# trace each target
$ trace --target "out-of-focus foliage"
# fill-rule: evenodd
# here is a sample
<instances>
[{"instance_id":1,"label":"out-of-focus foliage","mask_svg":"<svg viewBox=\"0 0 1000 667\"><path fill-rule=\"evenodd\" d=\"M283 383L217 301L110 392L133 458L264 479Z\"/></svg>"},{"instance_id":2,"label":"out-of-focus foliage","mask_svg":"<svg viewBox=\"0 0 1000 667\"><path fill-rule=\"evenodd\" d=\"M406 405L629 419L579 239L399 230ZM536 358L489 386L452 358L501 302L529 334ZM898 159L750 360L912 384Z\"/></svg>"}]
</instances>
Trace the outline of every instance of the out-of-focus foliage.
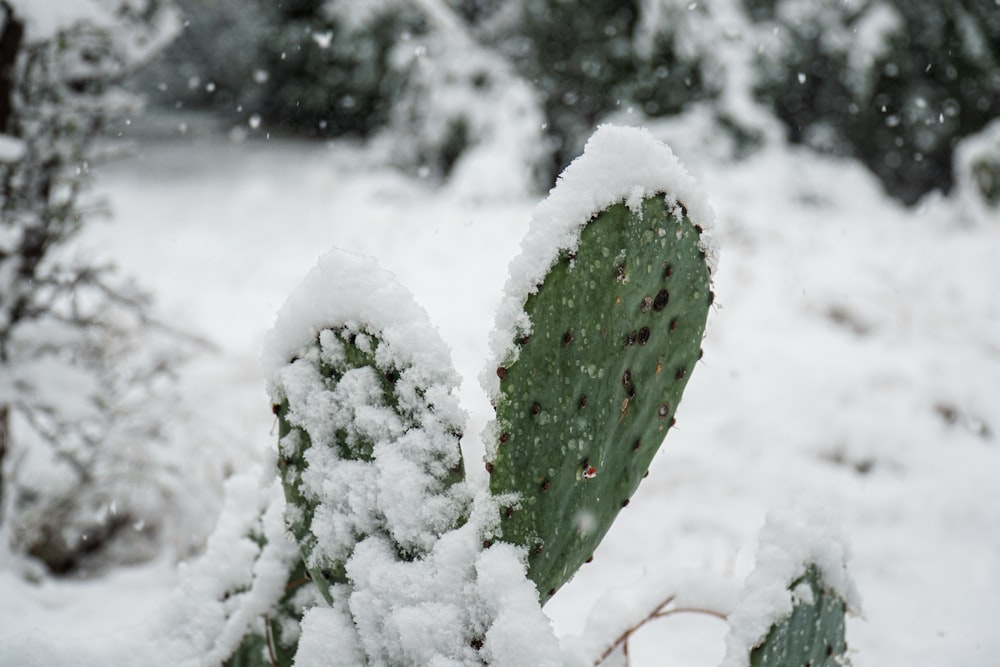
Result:
<instances>
[{"instance_id":1,"label":"out-of-focus foliage","mask_svg":"<svg viewBox=\"0 0 1000 667\"><path fill-rule=\"evenodd\" d=\"M932 189L948 190L952 183L952 151L958 138L978 132L1000 110L1000 9L993 0L967 0L944 2L933 0L823 0L745 0L755 20L778 37L761 58L758 94L788 126L790 139L825 151L858 157L880 178L889 193L910 204Z\"/></svg>"},{"instance_id":2,"label":"out-of-focus foliage","mask_svg":"<svg viewBox=\"0 0 1000 667\"><path fill-rule=\"evenodd\" d=\"M519 72L538 89L543 101L552 151L551 177L576 155L601 118L616 110L632 106L650 116L675 114L693 102L717 94L718 81L713 77L711 56L703 48L705 42L690 30L704 11L689 12L687 2L652 0L591 0L569 3L558 0L510 0L490 32L498 48L514 62Z\"/></svg>"},{"instance_id":3,"label":"out-of-focus foliage","mask_svg":"<svg viewBox=\"0 0 1000 667\"><path fill-rule=\"evenodd\" d=\"M130 561L150 556L172 535L172 501L186 492L181 456L169 418L176 410L170 377L178 346L162 344L165 330L148 321L144 295L113 277L111 270L72 256L68 245L95 211L95 203L85 197L92 161L100 157L94 141L113 118L136 111L136 101L120 89L121 78L152 54L170 34L169 5L103 0L73 7L69 21L52 27L26 3L0 2L0 339L0 537L55 572L66 572L109 559Z\"/></svg>"},{"instance_id":4,"label":"out-of-focus foliage","mask_svg":"<svg viewBox=\"0 0 1000 667\"><path fill-rule=\"evenodd\" d=\"M964 0L942 3L931 0L640 0L384 0L362 3L345 0L180 0L187 13L187 28L154 80L147 83L161 101L231 110L243 118L257 113L269 129L311 136L368 136L388 128L404 153L438 173L447 174L465 148L476 144L476 131L468 123L479 111L455 112L461 100L499 98L481 95L483 77L468 75L489 51L498 85L531 85L543 115L545 140L537 163L525 167L541 174L540 184L546 187L602 119L631 110L633 120L673 116L700 104L712 113L720 131L732 133L741 152L762 141L760 113L773 114L787 129L788 139L826 152L858 158L877 174L890 194L909 204L933 189L948 190L953 182L953 150L957 140L980 131L1000 107L1000 11L993 0ZM439 123L400 123L401 118L429 117L444 111ZM421 48L435 66L416 65ZM455 19L442 30L441 16ZM401 129L430 131L407 135Z\"/></svg>"},{"instance_id":5,"label":"out-of-focus foliage","mask_svg":"<svg viewBox=\"0 0 1000 667\"><path fill-rule=\"evenodd\" d=\"M233 118L249 115L246 109L253 105L262 91L262 83L266 82L266 71L262 69L261 47L268 29L265 12L266 4L261 0L234 2L230 0L177 0L177 6L183 17L180 33L155 62L137 73L132 85L142 90L154 105L170 108L212 109Z\"/></svg>"},{"instance_id":6,"label":"out-of-focus foliage","mask_svg":"<svg viewBox=\"0 0 1000 667\"><path fill-rule=\"evenodd\" d=\"M421 29L420 15L404 5L383 9L376 3L355 9L354 16L338 10L337 2L329 0L246 0L179 0L185 23L181 34L156 65L139 75L134 85L149 93L154 102L165 107L215 110L236 121L256 115L269 131L316 137L365 136L388 123L395 94L403 81L391 56L399 44Z\"/></svg>"},{"instance_id":7,"label":"out-of-focus foliage","mask_svg":"<svg viewBox=\"0 0 1000 667\"><path fill-rule=\"evenodd\" d=\"M393 48L421 28L421 15L405 6L373 13L352 24L344 20L344 14L337 12L337 4L324 0L294 0L281 3L270 10L267 23L272 27L266 32L262 56L266 79L258 104L260 116L269 126L292 132L323 136L366 135L385 125L392 111L391 100L403 81L392 59Z\"/></svg>"},{"instance_id":8,"label":"out-of-focus foliage","mask_svg":"<svg viewBox=\"0 0 1000 667\"><path fill-rule=\"evenodd\" d=\"M479 42L465 23L443 5L438 5L439 13L433 15L425 33L397 47L393 57L404 84L395 93L386 139L391 145L388 151L396 163L435 177L449 176L456 185L480 196L507 196L530 191L540 183L537 167L547 158L543 132L544 119L535 89L523 79L503 56Z\"/></svg>"}]
</instances>

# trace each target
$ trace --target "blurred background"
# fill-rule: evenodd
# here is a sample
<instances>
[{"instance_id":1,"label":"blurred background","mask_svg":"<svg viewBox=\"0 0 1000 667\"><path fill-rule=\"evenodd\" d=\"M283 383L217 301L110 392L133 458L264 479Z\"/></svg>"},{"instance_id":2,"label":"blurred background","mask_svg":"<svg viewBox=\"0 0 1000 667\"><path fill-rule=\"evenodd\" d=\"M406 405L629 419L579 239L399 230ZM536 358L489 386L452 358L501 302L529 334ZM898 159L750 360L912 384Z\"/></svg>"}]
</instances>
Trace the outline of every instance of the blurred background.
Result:
<instances>
[{"instance_id":1,"label":"blurred background","mask_svg":"<svg viewBox=\"0 0 1000 667\"><path fill-rule=\"evenodd\" d=\"M478 435L491 411L477 384L495 305L532 209L601 122L642 125L669 144L705 188L717 211L722 255L703 368L693 377L669 450L597 557L547 609L560 633L576 631L598 595L666 562L733 575L744 574L764 512L803 497L835 509L857 547L855 570L870 616L850 629L860 647L856 664L996 665L998 606L986 593L1000 587L1000 468L995 437L1000 396L1000 60L1000 0L0 0L0 590L21 601L0 618L0 653L28 631L104 665L93 631L95 604L110 625L153 611L175 580L174 564L200 552L220 510L225 479L266 458L275 438L258 368L259 344L285 296L325 249L336 246L375 256L411 288L453 350L470 419L465 458L480 461ZM681 625L647 644L645 656L668 654L688 664L715 664L718 629ZM152 568L133 597L106 594L143 563ZM37 630L59 623L80 628L72 639Z\"/></svg>"},{"instance_id":2,"label":"blurred background","mask_svg":"<svg viewBox=\"0 0 1000 667\"><path fill-rule=\"evenodd\" d=\"M540 187L547 187L561 168L578 153L595 124L626 110L647 119L677 116L698 107L710 109L719 131L729 133L741 153L761 144L773 118L785 139L824 153L856 158L875 174L889 194L909 206L931 191L947 192L954 186L954 147L963 138L979 133L996 115L1000 100L1000 11L993 0L926 1L870 0L695 0L583 1L533 0L382 0L364 3L347 0L177 0L184 17L178 38L132 82L159 109L207 110L232 123L264 123L271 132L313 138L368 138L391 131L400 162L446 177L464 152L524 114L543 122L543 145L529 161ZM995 199L996 184L983 183Z\"/></svg>"}]
</instances>

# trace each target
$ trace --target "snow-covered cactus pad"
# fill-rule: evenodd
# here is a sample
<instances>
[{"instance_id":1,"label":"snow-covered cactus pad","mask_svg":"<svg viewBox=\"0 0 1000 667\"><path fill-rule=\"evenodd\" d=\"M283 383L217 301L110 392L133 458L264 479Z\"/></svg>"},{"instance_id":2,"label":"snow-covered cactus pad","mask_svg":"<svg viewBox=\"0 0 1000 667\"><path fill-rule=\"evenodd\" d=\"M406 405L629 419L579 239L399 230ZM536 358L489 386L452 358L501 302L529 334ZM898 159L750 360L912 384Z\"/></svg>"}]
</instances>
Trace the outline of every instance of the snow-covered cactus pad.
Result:
<instances>
[{"instance_id":1,"label":"snow-covered cactus pad","mask_svg":"<svg viewBox=\"0 0 1000 667\"><path fill-rule=\"evenodd\" d=\"M493 444L487 456L493 494L512 499L502 511L502 539L528 548L529 575L546 601L591 555L648 470L649 464L672 424L683 391L701 355L701 342L713 296L710 279L714 250L708 239L712 211L669 149L640 129L601 127L537 211L520 256L513 264L493 343L495 359L489 384L497 414L489 434Z\"/></svg>"},{"instance_id":2,"label":"snow-covered cactus pad","mask_svg":"<svg viewBox=\"0 0 1000 667\"><path fill-rule=\"evenodd\" d=\"M296 667L354 667L360 664L397 665L472 665L555 667L559 662L558 646L525 571L520 548L488 542L498 529L498 508L484 488L478 492L464 478L459 442L463 416L452 393L457 383L446 348L410 294L372 261L341 252L326 254L281 310L264 352L271 397L280 421L279 464L288 504L286 518L301 547L303 559L328 603L306 610L295 658Z\"/></svg>"},{"instance_id":3,"label":"snow-covered cactus pad","mask_svg":"<svg viewBox=\"0 0 1000 667\"><path fill-rule=\"evenodd\" d=\"M813 667L841 667L846 661L845 623L846 603L835 592L824 586L821 574L815 566L810 566L804 576L793 582L790 588L794 600L792 612L772 626L763 642L752 650L750 657L750 667L782 667L788 665L809 665Z\"/></svg>"},{"instance_id":4,"label":"snow-covered cactus pad","mask_svg":"<svg viewBox=\"0 0 1000 667\"><path fill-rule=\"evenodd\" d=\"M442 534L462 521L469 500L461 483L464 475L459 444L464 417L452 392L457 383L445 346L409 293L372 261L339 251L326 255L282 309L268 343L265 362L269 370L270 393L279 421L279 466L287 500L286 521L299 543L307 569L329 603L331 585L347 583L345 567L357 544L372 535L386 538L399 559L409 560L428 553Z\"/></svg>"},{"instance_id":5,"label":"snow-covered cactus pad","mask_svg":"<svg viewBox=\"0 0 1000 667\"><path fill-rule=\"evenodd\" d=\"M153 632L162 642L163 655L149 656L149 664L196 665L224 665L228 667L287 666L291 664L300 633L299 623L303 610L316 604L320 597L316 589L304 576L304 569L295 544L286 538L283 518L285 503L281 486L273 476L269 484L261 485L261 472L257 467L227 480L226 502L215 529L201 558L181 567L178 588L163 609L162 625Z\"/></svg>"},{"instance_id":6,"label":"snow-covered cactus pad","mask_svg":"<svg viewBox=\"0 0 1000 667\"><path fill-rule=\"evenodd\" d=\"M727 653L721 667L782 667L788 665L809 665L813 667L840 667L848 663L845 635L845 615L860 610L858 595L846 569L847 551L843 538L824 511L775 513L770 515L760 535L756 567L747 579L741 601L729 616L730 632L727 638Z\"/></svg>"}]
</instances>

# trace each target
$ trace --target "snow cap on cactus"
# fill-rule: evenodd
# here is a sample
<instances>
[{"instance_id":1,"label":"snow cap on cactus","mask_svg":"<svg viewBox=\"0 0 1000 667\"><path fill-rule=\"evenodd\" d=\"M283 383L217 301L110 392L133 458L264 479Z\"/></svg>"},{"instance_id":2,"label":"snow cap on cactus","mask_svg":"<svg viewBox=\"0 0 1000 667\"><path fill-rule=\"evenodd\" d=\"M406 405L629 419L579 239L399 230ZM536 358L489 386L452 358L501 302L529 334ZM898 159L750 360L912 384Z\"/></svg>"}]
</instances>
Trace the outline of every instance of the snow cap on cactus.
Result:
<instances>
[{"instance_id":1,"label":"snow cap on cactus","mask_svg":"<svg viewBox=\"0 0 1000 667\"><path fill-rule=\"evenodd\" d=\"M643 199L654 194L666 193L683 204L691 221L703 230L700 239L710 271L714 273L718 252L711 236L715 215L703 190L688 173L669 147L656 139L645 128L601 125L587 142L583 153L564 170L545 200L536 208L526 236L521 245L521 254L510 264L509 275L490 341L491 359L479 379L490 397L496 399L500 384L494 370L517 356L517 348L511 344L518 335L530 333L530 325L522 308L529 294L533 294L563 250L574 250L581 230L592 217L615 203L624 202L634 211L638 211Z\"/></svg>"},{"instance_id":2,"label":"snow cap on cactus","mask_svg":"<svg viewBox=\"0 0 1000 667\"><path fill-rule=\"evenodd\" d=\"M376 330L388 345L383 347L386 354L390 350L399 357L393 360L396 367L419 366L439 383L456 386L459 378L453 370L448 349L430 323L425 311L415 301L411 293L397 281L394 275L382 268L372 259L341 250L333 250L322 256L281 308L274 324L265 341L262 359L268 391L272 396L278 384L277 373L293 358L314 341L320 330L344 326Z\"/></svg>"}]
</instances>

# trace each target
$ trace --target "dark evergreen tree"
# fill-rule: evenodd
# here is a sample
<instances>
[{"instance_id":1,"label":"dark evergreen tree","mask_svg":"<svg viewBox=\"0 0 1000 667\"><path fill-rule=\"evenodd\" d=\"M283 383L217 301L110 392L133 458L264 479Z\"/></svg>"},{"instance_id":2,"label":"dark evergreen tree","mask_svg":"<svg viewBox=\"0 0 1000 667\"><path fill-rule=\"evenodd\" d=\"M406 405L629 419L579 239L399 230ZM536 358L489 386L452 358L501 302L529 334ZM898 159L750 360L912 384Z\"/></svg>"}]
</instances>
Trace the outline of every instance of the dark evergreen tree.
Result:
<instances>
[{"instance_id":1,"label":"dark evergreen tree","mask_svg":"<svg viewBox=\"0 0 1000 667\"><path fill-rule=\"evenodd\" d=\"M423 28L420 15L405 4L375 13L355 25L349 25L330 3L323 0L283 0L270 3L265 13L270 30L265 32L261 57L263 75L267 79L262 83L256 111L270 128L290 133L320 136L366 136L385 125L391 115L393 98L403 81L392 60L393 48Z\"/></svg>"}]
</instances>

